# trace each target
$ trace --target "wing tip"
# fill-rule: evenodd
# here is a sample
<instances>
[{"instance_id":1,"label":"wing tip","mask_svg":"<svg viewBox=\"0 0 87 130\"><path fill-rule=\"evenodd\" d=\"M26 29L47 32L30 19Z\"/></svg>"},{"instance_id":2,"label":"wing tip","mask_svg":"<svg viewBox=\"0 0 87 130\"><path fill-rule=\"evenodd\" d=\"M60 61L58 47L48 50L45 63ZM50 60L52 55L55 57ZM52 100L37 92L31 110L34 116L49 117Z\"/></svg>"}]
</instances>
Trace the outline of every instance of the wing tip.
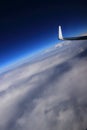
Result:
<instances>
[{"instance_id":1,"label":"wing tip","mask_svg":"<svg viewBox=\"0 0 87 130\"><path fill-rule=\"evenodd\" d=\"M58 32L58 38L59 40L63 40L62 30L61 25L59 25Z\"/></svg>"}]
</instances>

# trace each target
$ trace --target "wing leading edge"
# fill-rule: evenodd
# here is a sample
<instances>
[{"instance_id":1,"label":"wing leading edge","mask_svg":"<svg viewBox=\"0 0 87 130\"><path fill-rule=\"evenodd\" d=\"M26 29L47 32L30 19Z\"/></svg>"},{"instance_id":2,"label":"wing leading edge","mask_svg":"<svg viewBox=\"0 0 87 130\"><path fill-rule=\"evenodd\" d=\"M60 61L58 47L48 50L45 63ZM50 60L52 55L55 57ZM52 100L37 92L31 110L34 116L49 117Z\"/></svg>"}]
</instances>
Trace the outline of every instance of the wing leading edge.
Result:
<instances>
[{"instance_id":1,"label":"wing leading edge","mask_svg":"<svg viewBox=\"0 0 87 130\"><path fill-rule=\"evenodd\" d=\"M87 36L82 36L72 37L68 37L64 38L62 33L62 29L60 25L58 31L58 39L61 40L87 40Z\"/></svg>"}]
</instances>

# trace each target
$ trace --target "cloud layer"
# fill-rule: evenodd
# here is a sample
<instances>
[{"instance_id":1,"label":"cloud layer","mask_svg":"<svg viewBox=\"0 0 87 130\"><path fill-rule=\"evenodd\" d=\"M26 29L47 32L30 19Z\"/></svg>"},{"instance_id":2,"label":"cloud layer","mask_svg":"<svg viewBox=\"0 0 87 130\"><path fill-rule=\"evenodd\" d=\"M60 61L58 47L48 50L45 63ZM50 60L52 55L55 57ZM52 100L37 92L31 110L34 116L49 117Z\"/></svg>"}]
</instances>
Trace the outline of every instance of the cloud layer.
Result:
<instances>
[{"instance_id":1,"label":"cloud layer","mask_svg":"<svg viewBox=\"0 0 87 130\"><path fill-rule=\"evenodd\" d=\"M56 45L56 47L54 47L34 58L31 62L26 62L10 71L10 70L0 75L0 130L55 130L82 130L87 128L87 114L86 116L87 110L87 45L85 40L82 44L81 40L79 43L74 41L69 43L65 42L60 45Z\"/></svg>"}]
</instances>

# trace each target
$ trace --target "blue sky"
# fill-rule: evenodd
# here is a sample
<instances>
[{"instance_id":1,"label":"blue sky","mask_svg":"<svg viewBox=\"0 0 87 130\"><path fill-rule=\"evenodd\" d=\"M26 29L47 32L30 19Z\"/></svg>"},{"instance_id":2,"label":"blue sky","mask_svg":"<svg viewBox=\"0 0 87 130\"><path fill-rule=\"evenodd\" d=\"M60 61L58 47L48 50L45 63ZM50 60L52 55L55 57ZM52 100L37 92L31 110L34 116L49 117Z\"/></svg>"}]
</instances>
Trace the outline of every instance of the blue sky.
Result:
<instances>
[{"instance_id":1,"label":"blue sky","mask_svg":"<svg viewBox=\"0 0 87 130\"><path fill-rule=\"evenodd\" d=\"M87 29L87 21L86 14L87 10L85 0L81 1L75 1L77 2L66 0L68 1L60 0L55 0L51 1L47 0L42 1L38 0L36 1L34 0L31 2L24 0L7 1L3 0L0 4L0 53L0 69L1 69L5 67L18 61L19 60L35 54L42 50L51 46L59 42L57 38L57 31L58 25L62 25L63 31L64 36L74 36L78 34L85 33Z\"/></svg>"}]
</instances>

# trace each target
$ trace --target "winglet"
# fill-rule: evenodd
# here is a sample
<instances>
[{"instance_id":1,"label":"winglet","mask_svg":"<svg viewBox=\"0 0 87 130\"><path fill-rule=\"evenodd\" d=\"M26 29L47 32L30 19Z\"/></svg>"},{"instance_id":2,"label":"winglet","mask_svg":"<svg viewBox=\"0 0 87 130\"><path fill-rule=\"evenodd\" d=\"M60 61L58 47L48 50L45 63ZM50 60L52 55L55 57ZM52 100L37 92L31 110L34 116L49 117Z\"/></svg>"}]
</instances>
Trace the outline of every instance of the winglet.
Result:
<instances>
[{"instance_id":1,"label":"winglet","mask_svg":"<svg viewBox=\"0 0 87 130\"><path fill-rule=\"evenodd\" d=\"M63 40L63 38L61 26L59 26L59 33L58 31L59 35L58 36L59 40Z\"/></svg>"}]
</instances>

